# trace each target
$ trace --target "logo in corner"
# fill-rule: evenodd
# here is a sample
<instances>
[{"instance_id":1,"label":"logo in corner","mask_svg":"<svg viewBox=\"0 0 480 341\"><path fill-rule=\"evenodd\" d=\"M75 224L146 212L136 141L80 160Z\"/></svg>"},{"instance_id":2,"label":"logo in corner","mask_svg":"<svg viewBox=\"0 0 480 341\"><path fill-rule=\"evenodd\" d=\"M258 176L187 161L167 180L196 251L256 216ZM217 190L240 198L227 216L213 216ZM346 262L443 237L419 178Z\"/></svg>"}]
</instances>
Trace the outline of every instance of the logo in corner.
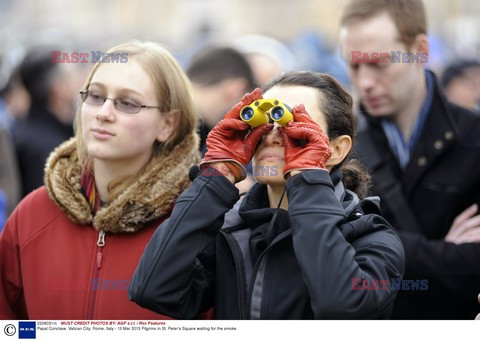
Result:
<instances>
[{"instance_id":1,"label":"logo in corner","mask_svg":"<svg viewBox=\"0 0 480 341\"><path fill-rule=\"evenodd\" d=\"M19 326L18 331L19 329L19 336L18 334L19 339L35 339L36 337L36 323L35 321L21 322L19 320Z\"/></svg>"},{"instance_id":2,"label":"logo in corner","mask_svg":"<svg viewBox=\"0 0 480 341\"><path fill-rule=\"evenodd\" d=\"M16 333L16 329L14 325L10 324L7 324L4 329L4 333L8 336L12 336Z\"/></svg>"}]
</instances>

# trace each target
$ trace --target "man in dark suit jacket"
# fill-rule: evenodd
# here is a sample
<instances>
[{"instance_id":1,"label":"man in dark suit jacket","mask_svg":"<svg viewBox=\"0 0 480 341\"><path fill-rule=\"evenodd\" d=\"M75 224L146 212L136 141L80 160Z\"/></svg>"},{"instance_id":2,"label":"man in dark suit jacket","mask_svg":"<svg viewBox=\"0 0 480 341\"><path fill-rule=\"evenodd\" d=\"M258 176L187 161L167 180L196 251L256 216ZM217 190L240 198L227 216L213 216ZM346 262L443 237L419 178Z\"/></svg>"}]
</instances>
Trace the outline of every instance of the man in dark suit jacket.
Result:
<instances>
[{"instance_id":1,"label":"man in dark suit jacket","mask_svg":"<svg viewBox=\"0 0 480 341\"><path fill-rule=\"evenodd\" d=\"M381 197L383 214L399 232L405 247L406 259L406 280L428 280L428 290L403 290L399 292L392 317L403 319L473 319L478 311L477 296L480 286L480 217L477 213L480 200L480 117L467 110L447 102L433 73L425 69L429 49L426 27L425 11L421 0L357 0L347 5L342 16L341 41L342 54L349 64L349 73L360 102L360 122L356 150L357 156L372 173L373 193Z\"/></svg>"}]
</instances>

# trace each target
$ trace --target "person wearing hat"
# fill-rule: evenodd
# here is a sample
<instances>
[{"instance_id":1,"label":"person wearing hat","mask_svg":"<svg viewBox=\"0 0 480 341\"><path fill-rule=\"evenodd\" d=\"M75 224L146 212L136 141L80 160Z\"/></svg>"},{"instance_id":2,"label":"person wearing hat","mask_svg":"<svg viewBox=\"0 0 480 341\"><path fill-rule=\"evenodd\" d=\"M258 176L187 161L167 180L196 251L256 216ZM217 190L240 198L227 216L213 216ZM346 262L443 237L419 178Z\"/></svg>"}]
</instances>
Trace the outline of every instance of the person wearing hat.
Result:
<instances>
[{"instance_id":1,"label":"person wearing hat","mask_svg":"<svg viewBox=\"0 0 480 341\"><path fill-rule=\"evenodd\" d=\"M463 107L480 114L480 61L472 60L462 60L453 63L446 67L443 73L440 81L444 90L445 94L449 101Z\"/></svg>"}]
</instances>

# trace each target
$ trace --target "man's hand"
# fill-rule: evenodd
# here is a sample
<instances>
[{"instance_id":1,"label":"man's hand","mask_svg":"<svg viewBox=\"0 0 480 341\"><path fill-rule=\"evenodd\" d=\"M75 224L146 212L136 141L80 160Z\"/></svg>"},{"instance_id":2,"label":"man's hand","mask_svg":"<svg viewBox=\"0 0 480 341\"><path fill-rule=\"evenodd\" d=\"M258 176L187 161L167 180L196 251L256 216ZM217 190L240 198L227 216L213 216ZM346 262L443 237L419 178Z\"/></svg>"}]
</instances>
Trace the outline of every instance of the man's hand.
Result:
<instances>
[{"instance_id":1,"label":"man's hand","mask_svg":"<svg viewBox=\"0 0 480 341\"><path fill-rule=\"evenodd\" d=\"M448 233L444 239L445 241L457 244L468 243L480 243L480 215L475 215L478 210L478 204L473 204L455 218L451 227Z\"/></svg>"},{"instance_id":2,"label":"man's hand","mask_svg":"<svg viewBox=\"0 0 480 341\"><path fill-rule=\"evenodd\" d=\"M480 320L480 313L476 316L475 320ZM480 293L477 298L480 304Z\"/></svg>"}]
</instances>

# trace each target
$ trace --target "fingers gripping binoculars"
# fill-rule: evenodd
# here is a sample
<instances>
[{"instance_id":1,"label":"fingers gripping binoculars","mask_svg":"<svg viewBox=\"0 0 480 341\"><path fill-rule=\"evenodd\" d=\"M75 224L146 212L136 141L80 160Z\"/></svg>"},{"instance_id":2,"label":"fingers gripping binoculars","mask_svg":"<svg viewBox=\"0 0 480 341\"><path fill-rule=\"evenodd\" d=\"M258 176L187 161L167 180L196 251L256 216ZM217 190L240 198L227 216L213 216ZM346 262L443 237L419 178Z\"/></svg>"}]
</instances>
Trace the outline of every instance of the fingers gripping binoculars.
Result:
<instances>
[{"instance_id":1,"label":"fingers gripping binoculars","mask_svg":"<svg viewBox=\"0 0 480 341\"><path fill-rule=\"evenodd\" d=\"M240 118L253 128L257 127L264 124L276 122L285 127L287 123L293 119L290 107L275 99L260 99L253 102L249 105L242 108L240 112ZM266 112L271 109L270 113Z\"/></svg>"}]
</instances>

